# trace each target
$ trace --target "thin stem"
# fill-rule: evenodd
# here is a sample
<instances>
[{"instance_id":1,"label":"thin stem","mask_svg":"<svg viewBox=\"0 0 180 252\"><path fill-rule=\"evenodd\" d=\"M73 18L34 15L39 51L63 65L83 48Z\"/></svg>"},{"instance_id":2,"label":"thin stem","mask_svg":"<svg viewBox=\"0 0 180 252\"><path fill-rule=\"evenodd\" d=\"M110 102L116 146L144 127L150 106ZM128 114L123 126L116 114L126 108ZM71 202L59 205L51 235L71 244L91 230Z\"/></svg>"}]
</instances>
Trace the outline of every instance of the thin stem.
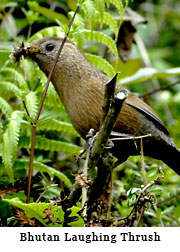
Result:
<instances>
[{"instance_id":1,"label":"thin stem","mask_svg":"<svg viewBox=\"0 0 180 252\"><path fill-rule=\"evenodd\" d=\"M31 181L33 170L34 151L35 145L36 130L37 122L40 116L44 102L47 92L52 75L58 60L63 48L68 36L70 30L73 23L75 17L79 9L80 5L78 4L75 12L69 25L69 30L65 36L61 44L57 54L50 72L48 76L48 78L43 94L39 108L37 114L35 118L34 124L32 125L32 129L31 148L30 156L29 169L28 180L27 195L27 203L29 203L30 199Z\"/></svg>"},{"instance_id":2,"label":"thin stem","mask_svg":"<svg viewBox=\"0 0 180 252\"><path fill-rule=\"evenodd\" d=\"M35 142L36 130L36 126L34 123L32 126L32 130L31 145L30 157L29 168L28 180L27 195L27 203L31 202L30 201L30 197L31 185L31 181L33 169L33 164L34 154Z\"/></svg>"},{"instance_id":3,"label":"thin stem","mask_svg":"<svg viewBox=\"0 0 180 252\"><path fill-rule=\"evenodd\" d=\"M29 118L30 116L30 115L25 102L24 99L22 102L26 113Z\"/></svg>"},{"instance_id":4,"label":"thin stem","mask_svg":"<svg viewBox=\"0 0 180 252\"><path fill-rule=\"evenodd\" d=\"M153 94L155 94L155 93L168 88L178 84L180 83L180 80L177 81L173 83L168 84L160 87L150 92L146 93L142 95L139 96L142 98L149 96Z\"/></svg>"}]
</instances>

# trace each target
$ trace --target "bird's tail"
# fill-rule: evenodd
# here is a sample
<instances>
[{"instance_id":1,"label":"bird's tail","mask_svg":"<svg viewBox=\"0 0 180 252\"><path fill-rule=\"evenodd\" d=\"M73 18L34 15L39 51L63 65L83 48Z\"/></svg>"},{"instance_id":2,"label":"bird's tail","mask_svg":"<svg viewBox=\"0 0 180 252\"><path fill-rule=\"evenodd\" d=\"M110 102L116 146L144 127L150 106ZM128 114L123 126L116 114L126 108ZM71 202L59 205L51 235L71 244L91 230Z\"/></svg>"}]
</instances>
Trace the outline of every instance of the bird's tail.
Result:
<instances>
[{"instance_id":1,"label":"bird's tail","mask_svg":"<svg viewBox=\"0 0 180 252\"><path fill-rule=\"evenodd\" d=\"M179 175L180 175L180 151L177 147L173 146L167 146L167 151L164 151L166 152L161 154L163 154L161 160L165 163L171 168Z\"/></svg>"}]
</instances>

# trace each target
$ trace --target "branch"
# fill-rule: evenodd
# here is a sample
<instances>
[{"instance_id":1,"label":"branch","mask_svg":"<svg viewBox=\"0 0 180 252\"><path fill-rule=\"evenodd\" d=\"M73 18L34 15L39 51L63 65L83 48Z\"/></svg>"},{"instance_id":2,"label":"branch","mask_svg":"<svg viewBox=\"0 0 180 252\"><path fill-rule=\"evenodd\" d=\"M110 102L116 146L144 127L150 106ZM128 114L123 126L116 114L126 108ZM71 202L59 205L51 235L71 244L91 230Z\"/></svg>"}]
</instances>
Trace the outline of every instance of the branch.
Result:
<instances>
[{"instance_id":1,"label":"branch","mask_svg":"<svg viewBox=\"0 0 180 252\"><path fill-rule=\"evenodd\" d=\"M108 140L115 123L120 112L124 102L128 95L128 92L125 90L120 91L116 94L114 94L115 90L116 79L117 75L115 75L112 80L107 83L105 87L105 93L102 120L99 132L96 135L92 142L91 151L88 162L88 167L93 169L96 165L98 169L97 171L97 175L93 184L90 189L89 193L89 197L87 205L88 205L88 217L90 216L92 208L93 202L99 197L100 197L109 182L110 176L112 169L113 161L112 154L108 152L106 148Z\"/></svg>"},{"instance_id":2,"label":"branch","mask_svg":"<svg viewBox=\"0 0 180 252\"><path fill-rule=\"evenodd\" d=\"M119 114L123 104L128 95L127 91L125 90L119 91L115 96L114 94L115 78L118 76L116 75L111 81L106 84L105 89L105 98L104 103L106 106L103 110L103 119L104 119L101 124L100 129L96 136L92 147L91 154L89 159L88 166L90 168L92 168L96 166L106 145L114 125ZM110 94L108 94L109 89L110 90Z\"/></svg>"}]
</instances>

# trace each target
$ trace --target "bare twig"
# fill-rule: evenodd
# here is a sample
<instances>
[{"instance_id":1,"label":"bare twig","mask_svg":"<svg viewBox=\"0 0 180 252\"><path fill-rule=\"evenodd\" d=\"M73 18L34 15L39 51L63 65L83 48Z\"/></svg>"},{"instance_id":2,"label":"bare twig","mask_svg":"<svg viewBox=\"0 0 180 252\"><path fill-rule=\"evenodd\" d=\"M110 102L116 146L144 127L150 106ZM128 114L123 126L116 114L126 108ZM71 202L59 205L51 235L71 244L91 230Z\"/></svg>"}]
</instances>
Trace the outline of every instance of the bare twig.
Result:
<instances>
[{"instance_id":1,"label":"bare twig","mask_svg":"<svg viewBox=\"0 0 180 252\"><path fill-rule=\"evenodd\" d=\"M158 88L152 91L139 96L140 97L142 98L147 97L156 93L160 91L168 88L178 84L180 83L180 80L177 81L166 85L165 85Z\"/></svg>"},{"instance_id":2,"label":"bare twig","mask_svg":"<svg viewBox=\"0 0 180 252\"><path fill-rule=\"evenodd\" d=\"M134 136L125 137L121 137L111 138L112 141L116 141L117 139L117 141L124 140L122 141L127 140L135 140L144 138L149 137L152 135L150 134L145 134L147 135L138 136L134 137Z\"/></svg>"},{"instance_id":3,"label":"bare twig","mask_svg":"<svg viewBox=\"0 0 180 252\"><path fill-rule=\"evenodd\" d=\"M143 177L144 185L147 185L146 173L144 159L143 143L142 137L140 141L140 145L141 149L140 147L141 151L141 169Z\"/></svg>"}]
</instances>

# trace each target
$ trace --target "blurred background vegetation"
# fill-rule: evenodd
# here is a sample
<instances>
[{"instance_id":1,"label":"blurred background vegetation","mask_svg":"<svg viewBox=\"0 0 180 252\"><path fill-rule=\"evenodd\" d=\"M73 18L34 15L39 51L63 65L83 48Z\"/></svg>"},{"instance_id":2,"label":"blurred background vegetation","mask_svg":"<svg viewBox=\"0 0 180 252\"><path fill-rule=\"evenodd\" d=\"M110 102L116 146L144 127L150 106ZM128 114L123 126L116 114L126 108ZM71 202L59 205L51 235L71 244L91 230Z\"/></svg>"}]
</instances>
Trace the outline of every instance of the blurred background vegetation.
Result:
<instances>
[{"instance_id":1,"label":"blurred background vegetation","mask_svg":"<svg viewBox=\"0 0 180 252\"><path fill-rule=\"evenodd\" d=\"M15 47L23 41L28 45L33 39L50 36L64 36L77 4L77 0L56 0L20 1L0 0L0 188L1 192L0 209L0 215L1 225L17 226L22 225L62 225L64 218L63 211L59 213L60 224L51 219L50 224L32 214L31 209L35 201L42 204L36 211L42 214L45 209L49 207L51 199L60 195L66 195L81 165L74 157L83 147L84 142L73 128L67 115L52 85L49 88L41 116L38 124L35 151L34 176L31 201L28 211L23 205L26 201L26 180L28 167L31 129L31 123L35 118L46 82L46 78L40 71L35 63L28 59L16 65L10 57ZM111 77L119 70L119 85L125 85L133 92L143 97L153 108L166 125L176 145L180 148L180 85L179 81L180 67L180 2L176 0L161 0L107 1L93 0L81 1L83 6L78 13L70 33L69 38L83 50L89 60L97 67ZM142 219L138 222L138 226L180 226L180 212L179 177L169 168L159 161L145 158L146 176L149 183L158 175L157 167L162 166L164 173L164 178L151 187L150 191L154 196L154 204L147 203ZM111 217L125 217L131 212L138 187L142 188L143 183L140 157L130 157L127 162L117 167L113 172L112 198ZM78 217L68 225L80 226L84 225L82 218ZM79 202L72 212L76 218L80 206ZM125 25L126 34L119 27L130 22L130 29ZM122 45L122 37L129 46L125 51ZM29 117L25 114L23 102L25 102L29 112ZM127 4L135 12L128 14L126 13ZM106 212L102 210L100 220L106 218ZM106 20L103 16L104 9L108 14ZM12 210L11 205L16 207L16 216ZM146 94L155 90L160 90L150 95ZM38 224L32 221L32 217L38 220ZM116 44L118 48L119 58L117 57ZM18 211L17 209L24 211L25 215ZM98 33L91 36L92 31ZM100 14L95 15L94 10ZM166 89L161 87L169 85ZM104 38L100 33L105 34ZM131 189L130 194L126 193ZM131 188L135 188L134 193Z\"/></svg>"}]
</instances>

